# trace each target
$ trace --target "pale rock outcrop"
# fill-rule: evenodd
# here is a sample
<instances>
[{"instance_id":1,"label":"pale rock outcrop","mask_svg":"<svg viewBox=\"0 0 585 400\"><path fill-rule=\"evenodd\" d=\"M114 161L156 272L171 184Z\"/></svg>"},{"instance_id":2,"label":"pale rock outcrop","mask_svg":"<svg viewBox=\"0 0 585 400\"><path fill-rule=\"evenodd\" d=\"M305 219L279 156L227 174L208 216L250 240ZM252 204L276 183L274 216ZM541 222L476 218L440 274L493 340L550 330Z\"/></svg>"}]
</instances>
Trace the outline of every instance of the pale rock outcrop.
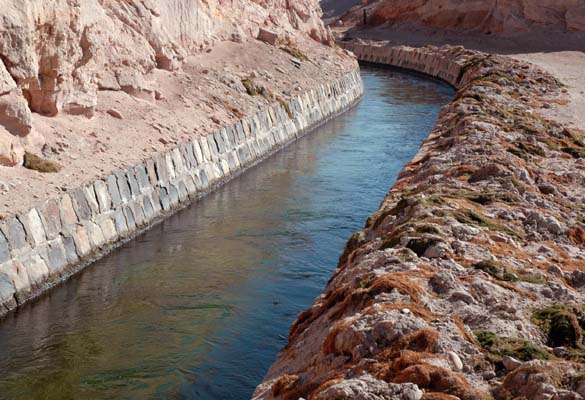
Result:
<instances>
[{"instance_id":1,"label":"pale rock outcrop","mask_svg":"<svg viewBox=\"0 0 585 400\"><path fill-rule=\"evenodd\" d=\"M31 112L54 116L61 112L89 117L96 111L98 90L120 90L139 98L154 102L157 94L148 74L155 69L174 70L180 68L185 57L198 51L207 49L217 40L242 40L256 38L261 26L293 36L298 32L302 32L321 42L328 42L332 38L320 19L321 11L317 0L306 0L291 2L284 0L246 0L237 2L220 0L129 0L125 1L103 0L7 0L2 3L0 19L0 125L16 137L25 137L33 131ZM28 142L3 136L0 146L3 150L18 147L18 141L26 147ZM14 159L10 154L2 152L0 159ZM13 165L4 160L3 165Z\"/></svg>"}]
</instances>

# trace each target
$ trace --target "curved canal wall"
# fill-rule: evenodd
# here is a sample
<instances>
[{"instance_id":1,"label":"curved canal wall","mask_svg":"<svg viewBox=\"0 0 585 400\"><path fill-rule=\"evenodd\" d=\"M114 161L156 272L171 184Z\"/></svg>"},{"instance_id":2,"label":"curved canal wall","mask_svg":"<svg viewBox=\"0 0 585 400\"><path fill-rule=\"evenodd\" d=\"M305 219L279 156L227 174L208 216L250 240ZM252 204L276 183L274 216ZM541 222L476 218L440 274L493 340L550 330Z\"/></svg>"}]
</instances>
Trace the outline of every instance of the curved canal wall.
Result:
<instances>
[{"instance_id":1,"label":"curved canal wall","mask_svg":"<svg viewBox=\"0 0 585 400\"><path fill-rule=\"evenodd\" d=\"M357 69L337 80L322 85L282 103L278 102L254 115L178 146L172 150L155 156L139 164L116 172L55 198L48 199L38 206L0 222L0 316L65 280L85 266L146 229L154 223L217 187L312 129L351 107L363 95L363 85Z\"/></svg>"},{"instance_id":2,"label":"curved canal wall","mask_svg":"<svg viewBox=\"0 0 585 400\"><path fill-rule=\"evenodd\" d=\"M580 377L585 369L582 357L585 291L585 223L583 219L585 192L585 131L559 123L547 110L562 108L568 103L566 90L556 78L530 63L455 47L394 47L381 43L357 41L342 44L355 53L360 61L413 70L446 81L458 89L455 99L442 109L436 125L413 160L405 166L377 212L368 219L363 230L350 237L336 270L320 297L292 323L287 344L254 394L254 399L429 399L584 399L585 385Z\"/></svg>"}]
</instances>

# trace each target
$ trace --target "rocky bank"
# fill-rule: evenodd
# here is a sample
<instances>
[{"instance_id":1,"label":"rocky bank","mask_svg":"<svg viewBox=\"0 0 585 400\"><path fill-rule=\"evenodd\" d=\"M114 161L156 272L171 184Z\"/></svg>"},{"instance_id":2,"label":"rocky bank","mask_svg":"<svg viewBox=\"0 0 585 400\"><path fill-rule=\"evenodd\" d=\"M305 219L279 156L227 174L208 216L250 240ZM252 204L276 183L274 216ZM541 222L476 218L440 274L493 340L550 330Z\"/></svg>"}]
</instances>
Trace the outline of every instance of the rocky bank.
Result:
<instances>
[{"instance_id":1,"label":"rocky bank","mask_svg":"<svg viewBox=\"0 0 585 400\"><path fill-rule=\"evenodd\" d=\"M585 325L585 225L583 204L585 176L585 131L547 117L547 110L564 107L570 102L565 84L531 63L456 47L393 48L375 43L347 43L361 60L417 70L450 82L459 90L454 100L442 109L436 126L412 162L406 165L378 211L369 218L363 230L352 236L327 287L308 310L300 314L290 329L289 342L254 395L256 399L547 399L585 399L585 358L583 336Z\"/></svg>"}]
</instances>

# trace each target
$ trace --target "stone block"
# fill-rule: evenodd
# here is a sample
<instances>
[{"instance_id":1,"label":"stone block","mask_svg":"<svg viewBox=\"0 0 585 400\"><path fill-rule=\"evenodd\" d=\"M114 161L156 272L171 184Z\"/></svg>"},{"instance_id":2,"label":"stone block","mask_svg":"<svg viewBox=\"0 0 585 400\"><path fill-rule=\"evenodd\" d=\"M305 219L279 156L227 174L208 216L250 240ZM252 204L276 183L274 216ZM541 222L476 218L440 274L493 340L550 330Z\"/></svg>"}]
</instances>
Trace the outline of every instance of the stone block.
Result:
<instances>
[{"instance_id":1,"label":"stone block","mask_svg":"<svg viewBox=\"0 0 585 400\"><path fill-rule=\"evenodd\" d=\"M46 280L50 272L48 267L45 261L40 254L33 254L18 260L19 263L25 267L31 285L36 286L41 286Z\"/></svg>"},{"instance_id":2,"label":"stone block","mask_svg":"<svg viewBox=\"0 0 585 400\"><path fill-rule=\"evenodd\" d=\"M47 264L51 274L61 275L61 274L67 266L67 259L65 249L60 239L58 239L50 243L48 247L48 260Z\"/></svg>"},{"instance_id":3,"label":"stone block","mask_svg":"<svg viewBox=\"0 0 585 400\"><path fill-rule=\"evenodd\" d=\"M185 177L185 183L189 197L192 198L196 195L197 189L192 175L190 174Z\"/></svg>"},{"instance_id":4,"label":"stone block","mask_svg":"<svg viewBox=\"0 0 585 400\"><path fill-rule=\"evenodd\" d=\"M151 221L156 215L154 210L154 206L153 206L151 197L147 195L146 194L143 198L143 210L145 217L147 221Z\"/></svg>"},{"instance_id":5,"label":"stone block","mask_svg":"<svg viewBox=\"0 0 585 400\"><path fill-rule=\"evenodd\" d=\"M72 234L73 239L74 241L77 254L81 259L91 253L91 243L90 243L88 231L86 227L82 225L78 225Z\"/></svg>"},{"instance_id":6,"label":"stone block","mask_svg":"<svg viewBox=\"0 0 585 400\"><path fill-rule=\"evenodd\" d=\"M78 254L76 249L75 242L72 235L68 233L62 235L62 240L65 251L67 263L71 265L77 262L79 258Z\"/></svg>"},{"instance_id":7,"label":"stone block","mask_svg":"<svg viewBox=\"0 0 585 400\"><path fill-rule=\"evenodd\" d=\"M126 172L126 176L129 187L131 192L132 198L134 198L139 195L140 195L140 188L137 179L135 175L134 167L130 167Z\"/></svg>"},{"instance_id":8,"label":"stone block","mask_svg":"<svg viewBox=\"0 0 585 400\"><path fill-rule=\"evenodd\" d=\"M283 39L278 33L261 28L260 27L259 33L257 37L258 40L274 46L278 45Z\"/></svg>"},{"instance_id":9,"label":"stone block","mask_svg":"<svg viewBox=\"0 0 585 400\"><path fill-rule=\"evenodd\" d=\"M199 140L200 148L202 152L204 159L205 162L213 160L212 159L212 158L209 148L207 137L200 137Z\"/></svg>"},{"instance_id":10,"label":"stone block","mask_svg":"<svg viewBox=\"0 0 585 400\"><path fill-rule=\"evenodd\" d=\"M170 203L172 207L176 207L179 203L179 194L178 189L175 185L171 184L166 188L168 188Z\"/></svg>"},{"instance_id":11,"label":"stone block","mask_svg":"<svg viewBox=\"0 0 585 400\"><path fill-rule=\"evenodd\" d=\"M179 176L185 171L185 167L183 161L180 151L177 147L170 152L171 159L174 167L175 175L175 176Z\"/></svg>"},{"instance_id":12,"label":"stone block","mask_svg":"<svg viewBox=\"0 0 585 400\"><path fill-rule=\"evenodd\" d=\"M73 202L74 209L79 220L81 221L88 220L92 217L92 213L91 208L86 197L83 188L78 188L71 193L71 198Z\"/></svg>"},{"instance_id":13,"label":"stone block","mask_svg":"<svg viewBox=\"0 0 585 400\"><path fill-rule=\"evenodd\" d=\"M14 284L8 275L4 273L0 273L0 307L5 307L5 309L11 309L17 306L15 297L16 291Z\"/></svg>"},{"instance_id":14,"label":"stone block","mask_svg":"<svg viewBox=\"0 0 585 400\"><path fill-rule=\"evenodd\" d=\"M101 213L108 212L111 208L112 204L112 200L109 193L107 184L103 180L98 180L94 182L94 189L99 207Z\"/></svg>"},{"instance_id":15,"label":"stone block","mask_svg":"<svg viewBox=\"0 0 585 400\"><path fill-rule=\"evenodd\" d=\"M117 182L117 179L115 175L111 175L107 177L106 183L109 195L112 201L112 205L115 209L116 208L121 204L122 204L122 200L121 196Z\"/></svg>"},{"instance_id":16,"label":"stone block","mask_svg":"<svg viewBox=\"0 0 585 400\"><path fill-rule=\"evenodd\" d=\"M219 165L220 163L221 172L222 176L229 176L230 174L230 170L228 162L224 159L221 159Z\"/></svg>"},{"instance_id":17,"label":"stone block","mask_svg":"<svg viewBox=\"0 0 585 400\"><path fill-rule=\"evenodd\" d=\"M158 178L158 183L162 182L164 184L169 181L170 177L170 175L168 171L166 160L164 156L161 155L156 157L155 162L156 170Z\"/></svg>"},{"instance_id":18,"label":"stone block","mask_svg":"<svg viewBox=\"0 0 585 400\"><path fill-rule=\"evenodd\" d=\"M64 227L70 226L78 223L79 221L71 198L67 193L61 196L59 203L60 207L60 215L61 221Z\"/></svg>"},{"instance_id":19,"label":"stone block","mask_svg":"<svg viewBox=\"0 0 585 400\"><path fill-rule=\"evenodd\" d=\"M49 239L53 239L58 236L62 229L61 216L60 217L61 212L59 202L57 199L49 199L40 207L39 212L46 234Z\"/></svg>"},{"instance_id":20,"label":"stone block","mask_svg":"<svg viewBox=\"0 0 585 400\"><path fill-rule=\"evenodd\" d=\"M150 183L147 171L145 166L141 164L142 165L139 165L134 168L137 181L141 191L143 191L151 186Z\"/></svg>"},{"instance_id":21,"label":"stone block","mask_svg":"<svg viewBox=\"0 0 585 400\"><path fill-rule=\"evenodd\" d=\"M10 259L10 249L8 241L4 234L0 231L0 264L4 263L5 262Z\"/></svg>"},{"instance_id":22,"label":"stone block","mask_svg":"<svg viewBox=\"0 0 585 400\"><path fill-rule=\"evenodd\" d=\"M102 232L106 242L110 243L115 241L118 235L116 229L115 224L111 217L107 216L99 220L98 224Z\"/></svg>"},{"instance_id":23,"label":"stone block","mask_svg":"<svg viewBox=\"0 0 585 400\"><path fill-rule=\"evenodd\" d=\"M145 225L147 221L146 220L142 206L142 199L137 199L129 203L129 206L132 211L136 225L137 227L141 227Z\"/></svg>"},{"instance_id":24,"label":"stone block","mask_svg":"<svg viewBox=\"0 0 585 400\"><path fill-rule=\"evenodd\" d=\"M18 262L12 260L7 262L0 265L0 274L4 274L7 275L13 284L15 289L17 293L25 292L25 293L31 290L31 283L27 272L25 267Z\"/></svg>"},{"instance_id":25,"label":"stone block","mask_svg":"<svg viewBox=\"0 0 585 400\"><path fill-rule=\"evenodd\" d=\"M27 237L30 243L34 245L39 245L46 242L46 235L44 227L37 209L33 208L27 213L19 217L24 226Z\"/></svg>"},{"instance_id":26,"label":"stone block","mask_svg":"<svg viewBox=\"0 0 585 400\"><path fill-rule=\"evenodd\" d=\"M132 210L129 206L124 206L123 210L126 221L127 226L129 231L133 232L136 228L136 222L133 211Z\"/></svg>"},{"instance_id":27,"label":"stone block","mask_svg":"<svg viewBox=\"0 0 585 400\"><path fill-rule=\"evenodd\" d=\"M146 168L150 183L152 187L156 186L158 183L158 178L156 170L156 165L154 160L153 159L149 159L146 163Z\"/></svg>"},{"instance_id":28,"label":"stone block","mask_svg":"<svg viewBox=\"0 0 585 400\"><path fill-rule=\"evenodd\" d=\"M167 169L169 176L170 179L175 179L176 175L175 168L174 166L172 157L170 153L166 153L164 157Z\"/></svg>"},{"instance_id":29,"label":"stone block","mask_svg":"<svg viewBox=\"0 0 585 400\"><path fill-rule=\"evenodd\" d=\"M98 215L100 214L100 210L95 191L93 185L83 187L83 191L86 197L88 203L92 212L92 216Z\"/></svg>"},{"instance_id":30,"label":"stone block","mask_svg":"<svg viewBox=\"0 0 585 400\"><path fill-rule=\"evenodd\" d=\"M115 172L117 184L119 190L120 196L124 204L128 203L132 198L132 195L130 187L128 183L127 177L125 173L121 172Z\"/></svg>"},{"instance_id":31,"label":"stone block","mask_svg":"<svg viewBox=\"0 0 585 400\"><path fill-rule=\"evenodd\" d=\"M128 231L128 227L126 219L126 217L122 208L119 208L115 211L114 216L114 220L116 229L119 235L124 236Z\"/></svg>"},{"instance_id":32,"label":"stone block","mask_svg":"<svg viewBox=\"0 0 585 400\"><path fill-rule=\"evenodd\" d=\"M194 153L197 163L197 165L201 165L205 162L204 158L199 141L193 141L192 144Z\"/></svg>"},{"instance_id":33,"label":"stone block","mask_svg":"<svg viewBox=\"0 0 585 400\"><path fill-rule=\"evenodd\" d=\"M180 180L177 185L178 187L179 199L180 203L183 203L188 200L189 196L188 191L186 185L183 181L184 180Z\"/></svg>"},{"instance_id":34,"label":"stone block","mask_svg":"<svg viewBox=\"0 0 585 400\"><path fill-rule=\"evenodd\" d=\"M19 250L27 245L26 238L26 233L23 225L20 220L16 217L11 217L0 226L0 227L9 244L12 251Z\"/></svg>"},{"instance_id":35,"label":"stone block","mask_svg":"<svg viewBox=\"0 0 585 400\"><path fill-rule=\"evenodd\" d=\"M88 234L89 238L92 248L97 249L101 247L105 244L106 240L100 226L92 221L87 221L85 224Z\"/></svg>"},{"instance_id":36,"label":"stone block","mask_svg":"<svg viewBox=\"0 0 585 400\"><path fill-rule=\"evenodd\" d=\"M163 210L167 211L171 209L171 206L169 192L166 187L162 187L159 192L160 202L161 206Z\"/></svg>"}]
</instances>

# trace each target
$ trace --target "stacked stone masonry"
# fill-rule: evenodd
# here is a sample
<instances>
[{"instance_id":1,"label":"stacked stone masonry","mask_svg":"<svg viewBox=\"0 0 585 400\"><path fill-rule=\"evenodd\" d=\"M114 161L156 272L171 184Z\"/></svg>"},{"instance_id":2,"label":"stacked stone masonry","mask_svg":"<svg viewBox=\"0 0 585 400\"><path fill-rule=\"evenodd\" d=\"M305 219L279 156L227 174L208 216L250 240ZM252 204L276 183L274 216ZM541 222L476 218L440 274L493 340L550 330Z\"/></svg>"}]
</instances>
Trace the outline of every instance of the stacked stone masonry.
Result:
<instances>
[{"instance_id":1,"label":"stacked stone masonry","mask_svg":"<svg viewBox=\"0 0 585 400\"><path fill-rule=\"evenodd\" d=\"M458 89L469 81L469 75L467 65L462 61L461 54L469 52L462 47L453 47L449 53L431 51L425 51L425 48L416 48L405 46L393 47L385 46L382 42L372 43L362 43L358 41L341 44L345 49L353 52L359 61L364 62L382 65L386 65L411 71L415 71L446 82Z\"/></svg>"},{"instance_id":2,"label":"stacked stone masonry","mask_svg":"<svg viewBox=\"0 0 585 400\"><path fill-rule=\"evenodd\" d=\"M65 280L83 267L142 231L158 220L184 206L321 124L352 106L363 95L363 85L358 71L353 71L337 80L323 85L291 99L286 108L277 102L265 110L209 134L179 145L172 150L68 192L57 198L52 198L26 212L12 216L0 221L0 316Z\"/></svg>"}]
</instances>

